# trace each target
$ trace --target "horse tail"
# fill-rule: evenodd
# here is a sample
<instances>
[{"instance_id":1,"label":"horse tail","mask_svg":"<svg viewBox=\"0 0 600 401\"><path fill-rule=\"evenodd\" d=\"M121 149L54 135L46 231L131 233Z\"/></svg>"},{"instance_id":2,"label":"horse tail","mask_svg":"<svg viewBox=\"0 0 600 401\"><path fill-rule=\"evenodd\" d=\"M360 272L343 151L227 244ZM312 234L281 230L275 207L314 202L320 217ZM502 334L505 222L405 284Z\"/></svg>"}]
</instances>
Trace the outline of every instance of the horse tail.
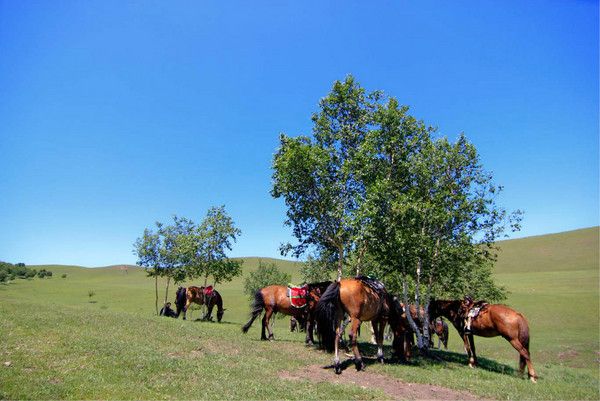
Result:
<instances>
[{"instance_id":1,"label":"horse tail","mask_svg":"<svg viewBox=\"0 0 600 401\"><path fill-rule=\"evenodd\" d=\"M242 327L242 332L247 333L252 324L256 318L260 315L262 311L265 307L265 302L261 290L258 290L255 294L254 300L251 306L251 317L249 321Z\"/></svg>"},{"instance_id":2,"label":"horse tail","mask_svg":"<svg viewBox=\"0 0 600 401\"><path fill-rule=\"evenodd\" d=\"M518 338L520 342L527 351L529 351L529 342L530 338L529 333L529 328L527 320L521 315L518 323L519 329L518 334Z\"/></svg>"},{"instance_id":3,"label":"horse tail","mask_svg":"<svg viewBox=\"0 0 600 401\"><path fill-rule=\"evenodd\" d=\"M317 324L317 333L321 343L321 347L325 348L328 352L332 352L335 347L337 317L337 313L340 307L340 300L339 296L340 292L340 283L336 281L328 286L326 290L320 298L315 310L315 320Z\"/></svg>"},{"instance_id":4,"label":"horse tail","mask_svg":"<svg viewBox=\"0 0 600 401\"><path fill-rule=\"evenodd\" d=\"M176 298L175 302L176 308L176 317L178 318L186 303L186 295L187 291L186 287L179 287L176 293Z\"/></svg>"}]
</instances>

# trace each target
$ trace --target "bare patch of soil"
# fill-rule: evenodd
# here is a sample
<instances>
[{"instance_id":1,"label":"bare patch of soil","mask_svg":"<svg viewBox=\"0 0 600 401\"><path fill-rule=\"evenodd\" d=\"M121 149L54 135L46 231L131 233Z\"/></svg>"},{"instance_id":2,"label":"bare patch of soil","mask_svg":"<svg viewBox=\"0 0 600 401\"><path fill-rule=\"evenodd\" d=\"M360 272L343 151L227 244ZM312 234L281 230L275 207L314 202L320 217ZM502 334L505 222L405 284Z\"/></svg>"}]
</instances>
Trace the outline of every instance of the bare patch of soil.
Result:
<instances>
[{"instance_id":1,"label":"bare patch of soil","mask_svg":"<svg viewBox=\"0 0 600 401\"><path fill-rule=\"evenodd\" d=\"M564 352L560 352L558 355L559 359L563 360L566 359L570 359L575 357L579 355L580 354L576 351L572 349L568 349L568 350Z\"/></svg>"},{"instance_id":2,"label":"bare patch of soil","mask_svg":"<svg viewBox=\"0 0 600 401\"><path fill-rule=\"evenodd\" d=\"M358 372L352 366L345 370L340 375L336 375L332 369L325 369L318 365L313 365L293 372L285 371L279 372L279 377L286 380L307 380L311 382L326 382L342 384L356 385L362 388L376 388L381 390L392 399L413 400L481 400L482 398L467 392L454 390L438 386L425 384L407 383L391 377L367 371Z\"/></svg>"}]
</instances>

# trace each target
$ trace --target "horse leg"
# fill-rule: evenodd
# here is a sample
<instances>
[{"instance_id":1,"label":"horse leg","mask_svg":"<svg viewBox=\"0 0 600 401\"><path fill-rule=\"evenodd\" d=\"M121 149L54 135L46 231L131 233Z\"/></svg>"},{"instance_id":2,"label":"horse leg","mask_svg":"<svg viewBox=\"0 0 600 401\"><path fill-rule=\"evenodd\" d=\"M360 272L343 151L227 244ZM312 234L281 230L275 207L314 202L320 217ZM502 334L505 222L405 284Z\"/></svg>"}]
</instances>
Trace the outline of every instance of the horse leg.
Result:
<instances>
[{"instance_id":1,"label":"horse leg","mask_svg":"<svg viewBox=\"0 0 600 401\"><path fill-rule=\"evenodd\" d=\"M339 356L339 343L341 335L341 332L340 321L336 319L336 326L335 324L336 330L336 334L334 344L334 354L335 352L334 361L334 369L335 373L339 375L340 374L342 373Z\"/></svg>"},{"instance_id":2,"label":"horse leg","mask_svg":"<svg viewBox=\"0 0 600 401\"><path fill-rule=\"evenodd\" d=\"M266 335L266 329L268 324L268 320L269 320L267 316L271 317L270 316L272 313L271 309L269 309L265 308L265 313L262 319L261 338L261 340L266 340L268 339Z\"/></svg>"},{"instance_id":3,"label":"horse leg","mask_svg":"<svg viewBox=\"0 0 600 401\"><path fill-rule=\"evenodd\" d=\"M268 309L270 310L267 310L263 319L263 321L269 334L268 339L269 341L274 340L274 336L271 327L270 323L271 317L274 313L273 309Z\"/></svg>"},{"instance_id":4,"label":"horse leg","mask_svg":"<svg viewBox=\"0 0 600 401\"><path fill-rule=\"evenodd\" d=\"M186 299L186 303L183 309L183 320L186 320L186 314L187 310L189 307L191 303L192 302L188 299L187 301Z\"/></svg>"},{"instance_id":5,"label":"horse leg","mask_svg":"<svg viewBox=\"0 0 600 401\"><path fill-rule=\"evenodd\" d=\"M354 356L354 360L355 366L358 371L364 370L365 366L359 351L357 343L358 331L362 322L357 318L354 319L352 319L352 323L351 330L349 335Z\"/></svg>"},{"instance_id":6,"label":"horse leg","mask_svg":"<svg viewBox=\"0 0 600 401\"><path fill-rule=\"evenodd\" d=\"M314 320L312 316L313 315L309 313L307 317L306 324L306 335L305 344L310 346L314 344L313 330L314 324Z\"/></svg>"},{"instance_id":7,"label":"horse leg","mask_svg":"<svg viewBox=\"0 0 600 401\"><path fill-rule=\"evenodd\" d=\"M377 345L378 346L377 357L378 362L384 363L383 342L383 337L386 321L382 319L383 320L373 321L372 326L374 330L374 333Z\"/></svg>"},{"instance_id":8,"label":"horse leg","mask_svg":"<svg viewBox=\"0 0 600 401\"><path fill-rule=\"evenodd\" d=\"M473 368L475 366L474 351L471 347L471 343L468 334L463 334L464 346L466 352L468 356L468 363L469 367Z\"/></svg>"},{"instance_id":9,"label":"horse leg","mask_svg":"<svg viewBox=\"0 0 600 401\"><path fill-rule=\"evenodd\" d=\"M212 312L214 305L214 303L213 303L209 301L208 305L207 303L207 312L204 318L204 320L211 320Z\"/></svg>"},{"instance_id":10,"label":"horse leg","mask_svg":"<svg viewBox=\"0 0 600 401\"><path fill-rule=\"evenodd\" d=\"M519 361L519 372L522 376L526 364L528 372L528 377L534 384L537 380L537 376L534 370L533 365L531 361L529 352L522 344L519 340L515 338L509 341L514 348L518 351L520 356Z\"/></svg>"},{"instance_id":11,"label":"horse leg","mask_svg":"<svg viewBox=\"0 0 600 401\"><path fill-rule=\"evenodd\" d=\"M477 360L475 347L473 334L469 334L468 337L469 344L471 352L470 364L471 368L477 366Z\"/></svg>"}]
</instances>

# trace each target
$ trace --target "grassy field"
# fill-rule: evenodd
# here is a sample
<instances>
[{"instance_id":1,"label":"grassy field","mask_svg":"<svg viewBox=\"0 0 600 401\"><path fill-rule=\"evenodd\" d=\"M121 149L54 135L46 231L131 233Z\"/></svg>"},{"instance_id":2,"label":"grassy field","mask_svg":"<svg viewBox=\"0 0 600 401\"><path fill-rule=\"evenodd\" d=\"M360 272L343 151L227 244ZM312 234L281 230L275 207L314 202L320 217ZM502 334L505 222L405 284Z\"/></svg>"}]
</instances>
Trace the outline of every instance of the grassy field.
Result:
<instances>
[{"instance_id":1,"label":"grassy field","mask_svg":"<svg viewBox=\"0 0 600 401\"><path fill-rule=\"evenodd\" d=\"M331 363L331 355L303 346L303 333L288 333L286 319L275 320L275 343L259 342L260 322L256 322L247 335L241 335L240 327L248 318L249 301L242 291L243 277L219 286L227 310L222 324L159 318L154 315L154 284L140 268L129 267L126 272L118 267L90 269L72 266L43 266L55 274L51 279L18 280L0 287L0 398L11 399L386 399L381 389L336 381L280 380L281 371L298 371L308 366L323 366ZM504 339L475 339L482 367L470 370L456 332L451 329L449 350L435 352L441 361L416 359L410 364L369 365L367 371L408 382L429 383L470 392L482 397L498 399L599 399L599 375L598 227L559 234L501 242L502 253L495 272L497 280L511 291L507 303L527 315L531 328L531 351L540 380L534 385L516 375L517 354ZM299 263L262 258L263 262L274 261L297 280ZM258 266L258 258L246 258L244 266L245 275ZM375 350L364 342L365 355L373 355Z\"/></svg>"}]
</instances>

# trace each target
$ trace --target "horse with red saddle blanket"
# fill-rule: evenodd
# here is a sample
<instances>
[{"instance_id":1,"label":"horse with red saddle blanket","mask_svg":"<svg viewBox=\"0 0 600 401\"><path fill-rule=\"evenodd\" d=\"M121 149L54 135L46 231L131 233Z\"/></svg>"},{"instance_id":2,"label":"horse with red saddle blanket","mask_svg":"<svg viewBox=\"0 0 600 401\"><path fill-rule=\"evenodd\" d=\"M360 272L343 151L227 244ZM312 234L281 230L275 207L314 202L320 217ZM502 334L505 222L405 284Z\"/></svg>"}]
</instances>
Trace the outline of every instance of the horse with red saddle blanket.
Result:
<instances>
[{"instance_id":1,"label":"horse with red saddle blanket","mask_svg":"<svg viewBox=\"0 0 600 401\"><path fill-rule=\"evenodd\" d=\"M313 331L314 325L314 311L317 303L331 282L327 281L325 282L313 283L307 284L301 287L288 287L280 285L273 285L262 288L255 293L254 300L251 307L251 319L243 326L242 331L246 334L254 321L264 309L265 313L262 321L261 340L273 340L274 336L269 323L273 314L278 312L292 316L298 320L301 325L306 321L306 342L309 346L314 343ZM265 335L268 330L269 336Z\"/></svg>"},{"instance_id":2,"label":"horse with red saddle blanket","mask_svg":"<svg viewBox=\"0 0 600 401\"><path fill-rule=\"evenodd\" d=\"M217 318L218 322L221 322L225 309L223 307L223 301L220 293L211 286L205 287L189 286L191 287L179 287L176 293L176 300L177 318L182 311L183 313L183 319L186 320L186 313L191 303L195 303L199 305L207 305L207 312L202 318L202 320L212 320L212 311L215 306L217 307Z\"/></svg>"}]
</instances>

